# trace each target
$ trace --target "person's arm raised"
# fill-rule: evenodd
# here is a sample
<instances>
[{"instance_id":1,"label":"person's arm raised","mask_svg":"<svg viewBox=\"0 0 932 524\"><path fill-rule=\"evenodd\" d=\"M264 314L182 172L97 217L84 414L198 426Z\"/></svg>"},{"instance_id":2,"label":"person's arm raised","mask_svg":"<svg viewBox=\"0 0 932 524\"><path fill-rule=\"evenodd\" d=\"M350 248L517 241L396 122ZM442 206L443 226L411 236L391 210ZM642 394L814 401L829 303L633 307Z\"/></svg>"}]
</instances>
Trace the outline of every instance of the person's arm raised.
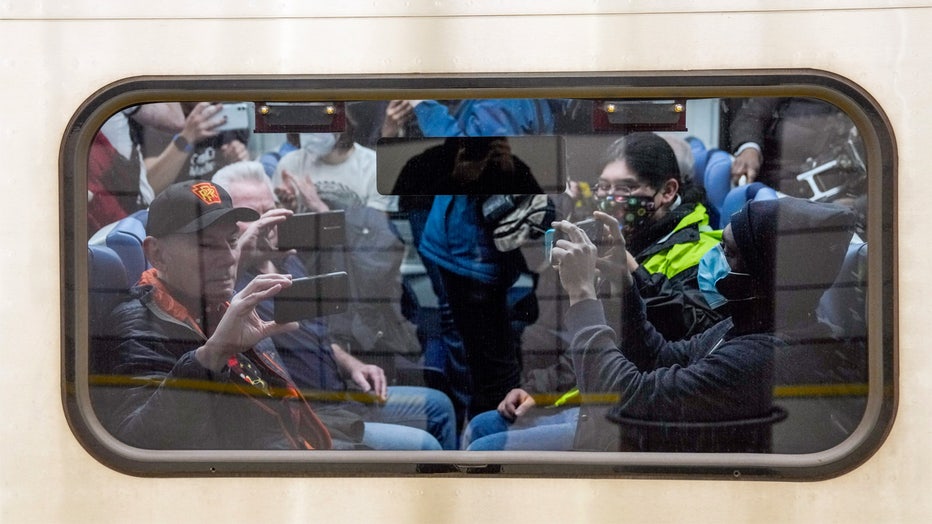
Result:
<instances>
[{"instance_id":1,"label":"person's arm raised","mask_svg":"<svg viewBox=\"0 0 932 524\"><path fill-rule=\"evenodd\" d=\"M580 228L564 219L563 221L553 222L552 226L563 234L563 238L556 241L552 250L552 261L554 268L558 270L561 283L568 294L571 306L584 300L597 298L595 287L597 248Z\"/></svg>"},{"instance_id":2,"label":"person's arm raised","mask_svg":"<svg viewBox=\"0 0 932 524\"><path fill-rule=\"evenodd\" d=\"M262 320L255 311L258 304L291 285L291 275L265 274L256 277L241 291L234 296L229 307L214 332L203 345L195 351L195 358L200 364L214 372L221 372L229 357L248 350L264 338L298 328L298 322L283 324Z\"/></svg>"}]
</instances>

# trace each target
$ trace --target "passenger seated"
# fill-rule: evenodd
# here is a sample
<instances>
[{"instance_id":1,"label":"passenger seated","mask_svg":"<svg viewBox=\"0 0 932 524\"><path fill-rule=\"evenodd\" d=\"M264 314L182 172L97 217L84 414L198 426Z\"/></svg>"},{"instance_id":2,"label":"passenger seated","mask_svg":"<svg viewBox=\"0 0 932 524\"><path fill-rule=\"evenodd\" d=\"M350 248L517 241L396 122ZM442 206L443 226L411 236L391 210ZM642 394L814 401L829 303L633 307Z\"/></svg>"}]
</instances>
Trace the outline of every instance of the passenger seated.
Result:
<instances>
[{"instance_id":1,"label":"passenger seated","mask_svg":"<svg viewBox=\"0 0 932 524\"><path fill-rule=\"evenodd\" d=\"M456 444L454 411L451 402L442 392L429 388L405 386L389 386L385 373L379 366L363 363L330 338L324 319L301 320L299 329L273 336L272 340L294 382L306 392L313 391L323 398L313 400L315 411L330 431L336 448L360 446L372 449L454 449ZM241 162L221 168L212 181L229 192L235 205L246 207L262 214L256 222L240 224L240 270L236 289L243 289L257 274L286 273L297 279L308 275L303 264L293 252L280 252L275 249L275 227L293 214L289 209L277 209L271 184L259 162ZM273 302L270 298L259 303L256 310L262 319L271 320L273 316ZM365 395L353 395L347 386L347 381L359 391Z\"/></svg>"},{"instance_id":2,"label":"passenger seated","mask_svg":"<svg viewBox=\"0 0 932 524\"><path fill-rule=\"evenodd\" d=\"M117 306L108 320L117 338L116 361L112 374L127 376L133 385L113 412L99 414L112 434L128 445L148 449L331 449L331 436L295 386L268 337L299 328L296 323L283 325L261 320L254 312L259 303L292 284L289 275L260 274L235 296L237 222L257 220L259 214L250 209L234 207L226 191L208 182L191 181L170 186L154 199L150 207L143 248L153 267L143 273L131 299Z\"/></svg>"},{"instance_id":3,"label":"passenger seated","mask_svg":"<svg viewBox=\"0 0 932 524\"><path fill-rule=\"evenodd\" d=\"M668 142L654 133L633 133L614 142L606 151L595 194L599 208L619 219L627 244L626 263L647 306L648 318L663 335L671 340L687 338L706 329L721 319L721 315L713 310L700 293L697 278L698 264L703 255L720 242L722 234L710 225L707 211L701 200L685 198L685 185L681 183L678 160ZM701 198L701 194L690 193L692 197Z\"/></svg>"},{"instance_id":4,"label":"passenger seated","mask_svg":"<svg viewBox=\"0 0 932 524\"><path fill-rule=\"evenodd\" d=\"M525 431L549 431L560 436L560 443L568 442L566 431L574 430L572 449L603 450L619 449L619 430L606 424L602 405L586 403L589 395L620 394L621 401L611 409L614 414L648 420L676 422L715 422L767 416L772 407L775 353L831 337L825 325L819 323L814 312L823 289L813 284L832 282L841 265L854 227L854 213L840 206L787 198L749 203L736 214L724 232L722 246L705 254L717 269L715 290L706 290L724 297L729 317L687 341L668 342L646 318L645 308L633 276L624 261L625 240L613 218L598 212L597 217L608 225L613 243L611 253L600 259L596 247L577 226L564 221L554 225L567 236L554 247L554 260L571 303L566 325L573 334L572 361L583 400L575 426L564 419L554 428L538 426ZM618 329L611 328L596 293L596 269L622 289L622 310L626 313L610 323L621 322ZM499 441L497 446L513 449L510 432L485 436ZM477 439L472 448L490 449ZM803 290L786 295L784 289ZM526 436L518 436L518 442L528 442Z\"/></svg>"}]
</instances>

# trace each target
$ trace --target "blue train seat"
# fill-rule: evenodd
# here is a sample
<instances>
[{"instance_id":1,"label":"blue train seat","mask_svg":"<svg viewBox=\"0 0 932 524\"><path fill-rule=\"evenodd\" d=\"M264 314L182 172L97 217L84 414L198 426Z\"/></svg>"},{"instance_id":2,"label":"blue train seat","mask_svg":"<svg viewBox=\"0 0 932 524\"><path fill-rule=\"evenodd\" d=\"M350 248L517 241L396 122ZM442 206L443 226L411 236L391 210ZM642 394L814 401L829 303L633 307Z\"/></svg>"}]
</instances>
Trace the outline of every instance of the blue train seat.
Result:
<instances>
[{"instance_id":1,"label":"blue train seat","mask_svg":"<svg viewBox=\"0 0 932 524\"><path fill-rule=\"evenodd\" d=\"M684 138L691 147L694 159L694 180L695 184L700 186L704 185L704 175L707 162L708 152L704 143L698 138L692 136Z\"/></svg>"},{"instance_id":2,"label":"blue train seat","mask_svg":"<svg viewBox=\"0 0 932 524\"><path fill-rule=\"evenodd\" d=\"M105 246L93 245L88 247L88 330L90 339L89 368L91 374L104 373L113 368L109 360L112 356L111 350L113 342L108 323L108 316L115 306L127 297L130 284L122 262L116 252Z\"/></svg>"},{"instance_id":3,"label":"blue train seat","mask_svg":"<svg viewBox=\"0 0 932 524\"><path fill-rule=\"evenodd\" d=\"M760 182L754 182L746 185L735 187L729 191L724 200L720 213L718 228L723 229L727 226L730 221L731 215L741 209L747 201L778 199L778 194L774 189Z\"/></svg>"},{"instance_id":4,"label":"blue train seat","mask_svg":"<svg viewBox=\"0 0 932 524\"><path fill-rule=\"evenodd\" d=\"M731 166L734 158L726 151L719 149L711 149L709 153L703 176L707 199L711 206L709 212L711 224L718 224L725 198L731 189Z\"/></svg>"},{"instance_id":5,"label":"blue train seat","mask_svg":"<svg viewBox=\"0 0 932 524\"><path fill-rule=\"evenodd\" d=\"M137 282L142 272L150 267L145 257L142 246L143 240L147 237L145 228L148 214L148 210L140 210L120 220L106 236L105 245L110 248L118 255L124 266L129 283L133 284Z\"/></svg>"}]
</instances>

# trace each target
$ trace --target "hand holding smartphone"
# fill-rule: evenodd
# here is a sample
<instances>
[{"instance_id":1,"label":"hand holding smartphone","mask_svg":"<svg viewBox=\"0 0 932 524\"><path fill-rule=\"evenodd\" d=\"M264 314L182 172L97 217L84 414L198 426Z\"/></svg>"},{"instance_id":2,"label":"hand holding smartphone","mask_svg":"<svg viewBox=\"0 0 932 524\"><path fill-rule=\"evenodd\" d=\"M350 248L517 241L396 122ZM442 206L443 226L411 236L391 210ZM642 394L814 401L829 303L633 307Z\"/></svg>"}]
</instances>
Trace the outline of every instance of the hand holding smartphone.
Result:
<instances>
[{"instance_id":1,"label":"hand holding smartphone","mask_svg":"<svg viewBox=\"0 0 932 524\"><path fill-rule=\"evenodd\" d=\"M574 224L581 228L590 240L597 245L601 243L603 238L604 226L601 222L593 218L590 218ZM544 256L547 261L552 264L552 249L557 240L562 237L561 233L557 230L551 228L546 231L544 237Z\"/></svg>"},{"instance_id":2,"label":"hand holding smartphone","mask_svg":"<svg viewBox=\"0 0 932 524\"><path fill-rule=\"evenodd\" d=\"M291 286L274 297L274 320L278 323L286 323L299 320L316 318L346 312L349 301L349 287L348 274L344 272L335 272L322 275L294 279Z\"/></svg>"},{"instance_id":3,"label":"hand holding smartphone","mask_svg":"<svg viewBox=\"0 0 932 524\"><path fill-rule=\"evenodd\" d=\"M226 117L225 122L214 129L218 132L236 130L244 130L249 129L249 120L250 108L248 103L224 103L218 115Z\"/></svg>"}]
</instances>

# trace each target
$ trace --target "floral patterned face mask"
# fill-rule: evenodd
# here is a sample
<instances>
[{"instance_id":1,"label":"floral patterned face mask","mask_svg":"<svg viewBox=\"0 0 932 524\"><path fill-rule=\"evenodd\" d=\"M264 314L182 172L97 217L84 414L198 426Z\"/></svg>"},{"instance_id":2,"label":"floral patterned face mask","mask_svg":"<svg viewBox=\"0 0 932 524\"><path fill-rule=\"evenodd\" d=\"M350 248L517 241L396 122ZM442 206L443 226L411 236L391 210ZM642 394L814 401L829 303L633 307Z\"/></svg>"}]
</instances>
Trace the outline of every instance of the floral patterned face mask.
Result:
<instances>
[{"instance_id":1,"label":"floral patterned face mask","mask_svg":"<svg viewBox=\"0 0 932 524\"><path fill-rule=\"evenodd\" d=\"M631 234L643 227L649 222L656 209L654 200L656 193L651 196L637 195L619 196L609 196L598 198L598 209L616 218L625 234Z\"/></svg>"}]
</instances>

